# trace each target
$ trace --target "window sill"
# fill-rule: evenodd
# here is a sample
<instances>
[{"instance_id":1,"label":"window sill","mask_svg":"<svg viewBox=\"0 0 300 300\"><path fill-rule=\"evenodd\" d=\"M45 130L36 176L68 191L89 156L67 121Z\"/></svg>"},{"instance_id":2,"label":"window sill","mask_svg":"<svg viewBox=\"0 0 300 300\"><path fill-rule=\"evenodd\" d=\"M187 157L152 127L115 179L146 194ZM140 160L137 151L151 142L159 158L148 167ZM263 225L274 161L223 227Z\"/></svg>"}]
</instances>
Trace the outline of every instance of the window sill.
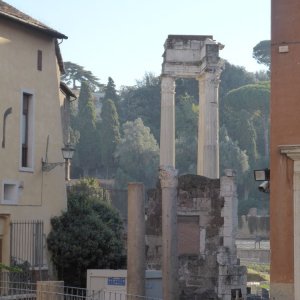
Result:
<instances>
[{"instance_id":1,"label":"window sill","mask_svg":"<svg viewBox=\"0 0 300 300\"><path fill-rule=\"evenodd\" d=\"M34 169L30 167L31 168L27 167L22 167L18 169L20 170L18 171L23 172L34 173Z\"/></svg>"}]
</instances>

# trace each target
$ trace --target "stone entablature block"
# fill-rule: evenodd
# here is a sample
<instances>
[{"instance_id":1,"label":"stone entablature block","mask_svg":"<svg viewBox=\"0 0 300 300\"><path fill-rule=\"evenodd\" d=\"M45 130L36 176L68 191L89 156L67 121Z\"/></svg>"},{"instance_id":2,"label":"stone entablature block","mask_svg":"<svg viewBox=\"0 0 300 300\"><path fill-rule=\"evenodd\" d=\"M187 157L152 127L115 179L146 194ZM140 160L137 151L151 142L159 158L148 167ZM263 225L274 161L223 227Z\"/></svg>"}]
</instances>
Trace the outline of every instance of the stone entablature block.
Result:
<instances>
[{"instance_id":1,"label":"stone entablature block","mask_svg":"<svg viewBox=\"0 0 300 300\"><path fill-rule=\"evenodd\" d=\"M163 56L164 59L162 67L162 75L172 76L186 78L195 78L200 76L204 72L216 71L220 66L219 50L223 48L223 45L214 41L212 36L208 35L169 35L164 45L165 49Z\"/></svg>"}]
</instances>

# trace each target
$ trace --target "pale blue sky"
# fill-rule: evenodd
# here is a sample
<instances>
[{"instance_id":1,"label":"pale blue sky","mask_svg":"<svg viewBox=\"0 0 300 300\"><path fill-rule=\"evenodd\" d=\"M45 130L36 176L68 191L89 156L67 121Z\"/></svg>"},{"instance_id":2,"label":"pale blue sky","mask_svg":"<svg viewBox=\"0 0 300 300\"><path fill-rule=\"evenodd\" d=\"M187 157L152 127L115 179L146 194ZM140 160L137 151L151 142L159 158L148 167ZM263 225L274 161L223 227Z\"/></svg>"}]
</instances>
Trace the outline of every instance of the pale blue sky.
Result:
<instances>
[{"instance_id":1,"label":"pale blue sky","mask_svg":"<svg viewBox=\"0 0 300 300\"><path fill-rule=\"evenodd\" d=\"M225 45L224 49L220 52L220 56L233 64L243 66L249 71L256 71L264 68L252 59L252 49L261 40L270 39L270 0L127 0L31 0L5 0L6 2L68 36L69 40L64 40L61 45L61 49L64 61L71 61L83 66L88 70L92 71L94 75L100 78L101 83L107 83L108 76L112 77L118 87L122 85L134 85L137 80L141 80L146 72L152 72L156 75L160 75L162 59L163 45L169 34L213 35L215 40Z\"/></svg>"}]
</instances>

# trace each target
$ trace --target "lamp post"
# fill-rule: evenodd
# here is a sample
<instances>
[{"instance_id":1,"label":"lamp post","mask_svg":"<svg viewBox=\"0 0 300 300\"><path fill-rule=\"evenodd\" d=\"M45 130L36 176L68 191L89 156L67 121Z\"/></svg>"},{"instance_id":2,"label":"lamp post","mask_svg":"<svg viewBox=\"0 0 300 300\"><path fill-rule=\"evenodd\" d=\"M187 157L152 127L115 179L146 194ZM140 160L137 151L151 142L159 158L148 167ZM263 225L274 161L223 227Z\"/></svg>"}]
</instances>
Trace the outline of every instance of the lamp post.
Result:
<instances>
[{"instance_id":1,"label":"lamp post","mask_svg":"<svg viewBox=\"0 0 300 300\"><path fill-rule=\"evenodd\" d=\"M62 150L62 154L65 161L63 162L55 162L51 163L46 160L47 161L43 161L42 159L42 171L44 172L48 172L55 168L57 166L61 166L65 165L65 180L69 181L70 179L70 172L71 160L75 151L75 150L70 144L66 144L61 150Z\"/></svg>"},{"instance_id":2,"label":"lamp post","mask_svg":"<svg viewBox=\"0 0 300 300\"><path fill-rule=\"evenodd\" d=\"M75 150L70 144L66 144L64 148L62 148L62 153L65 160L65 179L66 181L70 181L70 173L71 161L73 157Z\"/></svg>"}]
</instances>

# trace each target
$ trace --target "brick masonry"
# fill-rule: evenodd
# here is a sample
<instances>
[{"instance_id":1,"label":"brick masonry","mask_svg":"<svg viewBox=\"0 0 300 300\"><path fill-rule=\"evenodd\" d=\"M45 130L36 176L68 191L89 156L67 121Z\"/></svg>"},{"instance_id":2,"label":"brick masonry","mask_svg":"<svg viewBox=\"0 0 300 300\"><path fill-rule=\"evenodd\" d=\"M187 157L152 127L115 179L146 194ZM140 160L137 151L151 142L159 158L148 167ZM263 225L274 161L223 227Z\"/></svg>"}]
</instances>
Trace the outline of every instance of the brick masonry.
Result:
<instances>
[{"instance_id":1,"label":"brick masonry","mask_svg":"<svg viewBox=\"0 0 300 300\"><path fill-rule=\"evenodd\" d=\"M246 268L239 266L239 262L236 256L235 238L237 223L237 207L236 190L234 180L234 174L229 172L226 176L219 179L211 179L196 175L186 175L179 177L178 185L177 220L179 267L178 273L180 294L180 299L194 299L198 300L207 299L230 299L235 290L240 290L243 296L246 292ZM158 185L156 189L148 191L147 204L146 242L147 268L161 269L161 243L161 190Z\"/></svg>"}]
</instances>

